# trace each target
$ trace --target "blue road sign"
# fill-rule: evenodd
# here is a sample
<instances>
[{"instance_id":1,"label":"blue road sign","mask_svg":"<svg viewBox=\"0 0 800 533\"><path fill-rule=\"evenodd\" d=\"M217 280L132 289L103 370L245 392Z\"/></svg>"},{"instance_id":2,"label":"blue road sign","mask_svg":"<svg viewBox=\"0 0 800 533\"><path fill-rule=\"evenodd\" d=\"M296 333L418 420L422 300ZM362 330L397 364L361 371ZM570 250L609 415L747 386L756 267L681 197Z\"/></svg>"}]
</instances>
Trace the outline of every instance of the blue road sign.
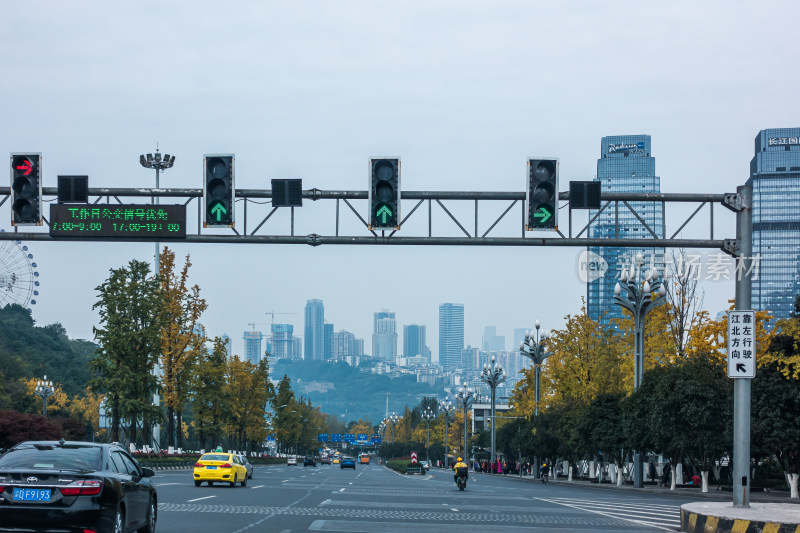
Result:
<instances>
[{"instance_id":1,"label":"blue road sign","mask_svg":"<svg viewBox=\"0 0 800 533\"><path fill-rule=\"evenodd\" d=\"M318 442L328 442L328 434L326 433L321 433L323 434L318 434L318 439L317 437Z\"/></svg>"},{"instance_id":2,"label":"blue road sign","mask_svg":"<svg viewBox=\"0 0 800 533\"><path fill-rule=\"evenodd\" d=\"M342 441L342 434L331 434L330 437L331 437L330 442L332 442L337 443L335 442L341 443Z\"/></svg>"}]
</instances>

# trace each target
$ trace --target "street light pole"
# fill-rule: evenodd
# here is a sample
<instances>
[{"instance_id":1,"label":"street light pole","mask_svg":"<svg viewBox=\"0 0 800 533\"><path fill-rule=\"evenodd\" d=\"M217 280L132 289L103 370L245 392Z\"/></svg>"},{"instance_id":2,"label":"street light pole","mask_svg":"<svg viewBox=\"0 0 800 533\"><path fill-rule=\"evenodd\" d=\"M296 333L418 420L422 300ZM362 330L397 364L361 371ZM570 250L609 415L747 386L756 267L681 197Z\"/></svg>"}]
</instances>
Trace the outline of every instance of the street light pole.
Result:
<instances>
[{"instance_id":1,"label":"street light pole","mask_svg":"<svg viewBox=\"0 0 800 533\"><path fill-rule=\"evenodd\" d=\"M395 426L397 422L398 422L400 418L397 414L393 413L385 420L390 423L391 423L392 427L392 444L394 444L395 432Z\"/></svg>"},{"instance_id":2,"label":"street light pole","mask_svg":"<svg viewBox=\"0 0 800 533\"><path fill-rule=\"evenodd\" d=\"M544 344L548 337L546 333L539 334L540 324L539 320L535 321L535 337L529 329L526 333L525 337L520 346L520 353L524 356L529 358L534 366L534 417L538 416L541 388L541 366L546 358L553 354L547 351Z\"/></svg>"},{"instance_id":3,"label":"street light pole","mask_svg":"<svg viewBox=\"0 0 800 533\"><path fill-rule=\"evenodd\" d=\"M463 458L468 459L467 449L468 441L468 426L467 422L468 418L468 410L474 400L475 391L469 387L460 387L456 396L457 403L463 407L464 415L464 425Z\"/></svg>"},{"instance_id":4,"label":"street light pole","mask_svg":"<svg viewBox=\"0 0 800 533\"><path fill-rule=\"evenodd\" d=\"M53 385L52 381L48 381L45 374L42 380L37 381L37 385L35 389L35 394L40 396L43 402L42 407L42 416L47 417L47 400L49 397L54 395L55 389Z\"/></svg>"},{"instance_id":5,"label":"street light pole","mask_svg":"<svg viewBox=\"0 0 800 533\"><path fill-rule=\"evenodd\" d=\"M449 469L448 460L449 448L448 450L449 418L455 408L446 396L444 401L440 403L440 409L444 415L445 427L445 448L444 465L445 469Z\"/></svg>"},{"instance_id":6,"label":"street light pole","mask_svg":"<svg viewBox=\"0 0 800 533\"><path fill-rule=\"evenodd\" d=\"M496 454L495 437L496 433L495 414L496 389L499 384L503 383L506 379L506 375L504 369L500 364L495 362L495 356L491 357L491 366L484 364L481 374L481 380L489 385L491 393L491 462L494 463Z\"/></svg>"},{"instance_id":7,"label":"street light pole","mask_svg":"<svg viewBox=\"0 0 800 533\"><path fill-rule=\"evenodd\" d=\"M659 278L658 270L654 267L646 272L644 281L641 281L641 268L644 261L642 253L638 253L635 258L635 263L631 265L630 271L623 270L621 276L622 285L618 282L614 288L614 302L631 312L634 319L635 350L634 357L634 391L638 390L641 385L644 363L644 329L646 317L651 310L665 302L664 296L666 292ZM634 488L643 488L643 467L640 454L634 451Z\"/></svg>"},{"instance_id":8,"label":"street light pole","mask_svg":"<svg viewBox=\"0 0 800 533\"><path fill-rule=\"evenodd\" d=\"M156 189L159 188L160 171L168 169L174 165L175 157L165 153L163 159L157 147L155 155L149 153L145 155L140 155L140 164L145 168L154 168L156 173L155 178ZM158 276L160 269L160 257L159 242L155 242L155 275ZM159 198L155 196L154 201L155 205L159 205Z\"/></svg>"},{"instance_id":9,"label":"street light pole","mask_svg":"<svg viewBox=\"0 0 800 533\"><path fill-rule=\"evenodd\" d=\"M429 426L430 420L435 419L436 415L430 408L426 408L421 417L425 420L426 424L426 459L430 467L429 448L429 433L430 429Z\"/></svg>"}]
</instances>

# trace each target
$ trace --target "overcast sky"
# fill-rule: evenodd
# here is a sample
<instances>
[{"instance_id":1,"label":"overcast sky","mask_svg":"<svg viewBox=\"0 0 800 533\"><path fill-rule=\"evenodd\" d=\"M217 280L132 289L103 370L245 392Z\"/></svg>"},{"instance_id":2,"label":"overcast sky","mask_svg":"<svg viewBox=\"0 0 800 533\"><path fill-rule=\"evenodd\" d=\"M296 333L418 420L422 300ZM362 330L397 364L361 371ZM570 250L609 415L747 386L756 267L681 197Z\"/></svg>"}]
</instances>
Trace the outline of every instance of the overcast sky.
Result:
<instances>
[{"instance_id":1,"label":"overcast sky","mask_svg":"<svg viewBox=\"0 0 800 533\"><path fill-rule=\"evenodd\" d=\"M0 150L43 152L46 186L55 186L57 174L89 174L91 187L153 187L154 173L139 166L138 157L158 147L176 156L175 167L162 174L162 187L201 187L203 153L236 153L236 188L269 188L270 178L302 178L304 189L367 190L366 162L370 156L401 156L403 190L523 191L526 157L544 154L560 158L562 191L569 180L595 178L601 136L649 133L663 192L729 193L747 180L754 138L760 129L799 126L800 46L796 31L800 6L795 2L669 2L395 1L64 2L29 0L5 3L0 30L0 56L4 72L0 93L4 108ZM398 324L425 323L434 359L438 353L438 304L451 301L465 304L466 343L479 346L484 325L495 325L510 349L513 328L531 326L538 317L546 329L562 326L564 315L578 312L586 290L577 273L578 248L414 247L186 244L173 248L193 258L192 276L210 305L203 319L211 335L229 334L240 354L242 333L252 321L266 331L267 310L297 314L275 316L302 334L304 304L311 297L324 300L326 320L363 338L369 352L373 312L384 309L396 312ZM42 285L33 315L40 325L61 321L71 337L92 338L97 285L132 258L153 261L153 244L31 242ZM307 202L296 214L296 234L334 234L331 209ZM733 282L703 282L706 305L715 315L733 295ZM733 217L718 208L715 238L734 238ZM684 237L708 238L706 222L688 225ZM264 227L286 233L286 217ZM0 209L0 219L10 220L8 201ZM398 275L382 280L381 275L393 268ZM355 204L366 218L366 202ZM668 232L681 224L667 221Z\"/></svg>"}]
</instances>

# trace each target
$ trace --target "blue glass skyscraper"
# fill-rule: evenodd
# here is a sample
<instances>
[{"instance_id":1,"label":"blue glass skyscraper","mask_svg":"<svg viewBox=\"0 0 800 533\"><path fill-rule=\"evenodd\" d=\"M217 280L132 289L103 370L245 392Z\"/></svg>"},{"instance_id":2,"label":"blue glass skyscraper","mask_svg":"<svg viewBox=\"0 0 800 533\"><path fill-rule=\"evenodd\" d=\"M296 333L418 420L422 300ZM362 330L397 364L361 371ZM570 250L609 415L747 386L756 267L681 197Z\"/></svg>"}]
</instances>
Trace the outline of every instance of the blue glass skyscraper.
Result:
<instances>
[{"instance_id":1,"label":"blue glass skyscraper","mask_svg":"<svg viewBox=\"0 0 800 533\"><path fill-rule=\"evenodd\" d=\"M439 364L446 370L450 370L461 367L461 356L464 345L464 308L463 304L445 303L440 305L439 310Z\"/></svg>"},{"instance_id":2,"label":"blue glass skyscraper","mask_svg":"<svg viewBox=\"0 0 800 533\"><path fill-rule=\"evenodd\" d=\"M769 311L776 319L787 318L792 311L795 297L800 290L800 128L763 129L755 138L755 155L751 161L749 183L753 188L753 255L758 263L758 272L752 281L752 305L754 309Z\"/></svg>"},{"instance_id":3,"label":"blue glass skyscraper","mask_svg":"<svg viewBox=\"0 0 800 533\"><path fill-rule=\"evenodd\" d=\"M601 182L601 192L648 193L660 193L660 178L655 175L655 159L651 155L651 137L647 135L604 136L601 140L601 157L598 161L596 181ZM612 318L619 318L623 316L621 308L614 303L614 288L619 279L622 268L629 267L637 253L643 253L645 267L656 266L663 274L664 248L590 247L589 251L599 255L606 263L608 268L604 275L587 283L587 315L608 325ZM630 210L622 201L610 203L590 226L589 237L597 239L604 238L637 239L654 238L650 232L631 210L635 212L659 238L663 238L663 225L660 202L629 202ZM589 216L594 217L598 210L591 210Z\"/></svg>"},{"instance_id":4,"label":"blue glass skyscraper","mask_svg":"<svg viewBox=\"0 0 800 533\"><path fill-rule=\"evenodd\" d=\"M323 360L325 351L324 348L324 309L323 302L318 299L312 299L307 301L305 308L304 350L304 360Z\"/></svg>"}]
</instances>

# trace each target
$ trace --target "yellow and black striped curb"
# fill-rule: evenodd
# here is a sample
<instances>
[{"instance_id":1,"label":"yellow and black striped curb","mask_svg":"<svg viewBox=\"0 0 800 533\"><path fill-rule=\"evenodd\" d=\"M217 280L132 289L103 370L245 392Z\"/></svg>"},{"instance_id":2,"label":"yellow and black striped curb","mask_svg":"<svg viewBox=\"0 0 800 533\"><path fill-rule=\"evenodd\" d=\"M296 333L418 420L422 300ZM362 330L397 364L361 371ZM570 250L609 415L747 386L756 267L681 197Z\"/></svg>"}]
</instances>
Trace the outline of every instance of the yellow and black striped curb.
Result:
<instances>
[{"instance_id":1,"label":"yellow and black striped curb","mask_svg":"<svg viewBox=\"0 0 800 533\"><path fill-rule=\"evenodd\" d=\"M688 533L800 533L800 524L792 524L772 522L719 517L692 512L681 508L681 531Z\"/></svg>"}]
</instances>

